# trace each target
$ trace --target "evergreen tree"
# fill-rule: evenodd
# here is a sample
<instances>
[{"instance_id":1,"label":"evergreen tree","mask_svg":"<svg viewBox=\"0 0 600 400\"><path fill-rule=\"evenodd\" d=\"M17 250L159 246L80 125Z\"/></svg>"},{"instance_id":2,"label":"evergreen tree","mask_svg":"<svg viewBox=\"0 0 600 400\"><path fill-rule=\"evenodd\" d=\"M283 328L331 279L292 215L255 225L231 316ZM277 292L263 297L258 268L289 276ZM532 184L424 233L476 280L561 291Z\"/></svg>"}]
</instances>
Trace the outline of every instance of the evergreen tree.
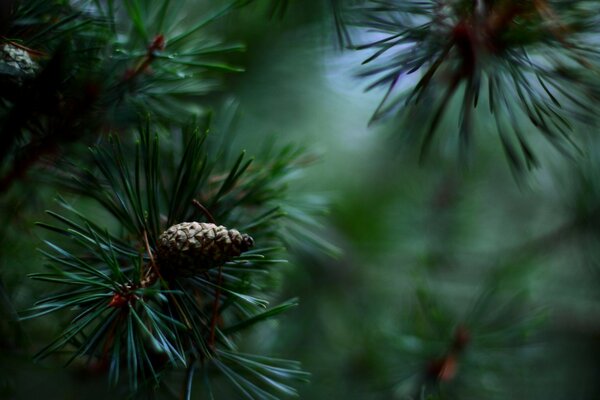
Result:
<instances>
[{"instance_id":1,"label":"evergreen tree","mask_svg":"<svg viewBox=\"0 0 600 400\"><path fill-rule=\"evenodd\" d=\"M585 0L473 1L332 0L305 2L291 0L198 2L182 0L8 0L0 5L0 252L0 397L9 399L44 398L269 399L296 397L311 399L591 399L597 397L598 321L598 174L595 103L598 99L598 2Z\"/></svg>"}]
</instances>

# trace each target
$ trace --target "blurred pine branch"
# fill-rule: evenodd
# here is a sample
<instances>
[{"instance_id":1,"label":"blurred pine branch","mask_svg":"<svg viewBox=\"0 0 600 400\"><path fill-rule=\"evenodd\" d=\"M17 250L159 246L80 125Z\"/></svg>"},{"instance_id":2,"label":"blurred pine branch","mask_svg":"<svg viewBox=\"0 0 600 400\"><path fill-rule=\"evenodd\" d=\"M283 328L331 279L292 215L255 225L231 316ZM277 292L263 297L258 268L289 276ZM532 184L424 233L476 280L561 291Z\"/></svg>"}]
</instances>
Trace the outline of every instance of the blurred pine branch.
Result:
<instances>
[{"instance_id":1,"label":"blurred pine branch","mask_svg":"<svg viewBox=\"0 0 600 400\"><path fill-rule=\"evenodd\" d=\"M572 134L575 124L591 125L596 114L591 106L600 96L597 80L599 58L593 44L597 36L597 3L588 1L437 1L370 1L351 9L351 17L345 26L356 33L358 43L353 48L371 54L362 62L365 66L359 76L371 80L366 90L385 89L385 93L372 118L372 123L397 115L421 115L418 120L408 118L408 129L421 132L421 159L426 155L442 122L454 109L455 100L458 104L458 132L461 151L464 157L478 127L476 116L493 121L510 166L518 173L539 164L529 133L536 130L561 151L571 155L579 142Z\"/></svg>"}]
</instances>

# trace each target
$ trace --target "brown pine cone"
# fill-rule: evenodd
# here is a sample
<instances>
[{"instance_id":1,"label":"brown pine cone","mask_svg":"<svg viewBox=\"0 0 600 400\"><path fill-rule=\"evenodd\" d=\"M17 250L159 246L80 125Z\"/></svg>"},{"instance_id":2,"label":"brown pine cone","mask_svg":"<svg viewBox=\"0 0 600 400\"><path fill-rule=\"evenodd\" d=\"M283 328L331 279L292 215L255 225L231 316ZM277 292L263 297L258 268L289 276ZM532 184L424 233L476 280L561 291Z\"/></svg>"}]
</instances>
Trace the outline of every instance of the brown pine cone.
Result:
<instances>
[{"instance_id":1,"label":"brown pine cone","mask_svg":"<svg viewBox=\"0 0 600 400\"><path fill-rule=\"evenodd\" d=\"M250 236L233 229L229 230L223 226L210 223L184 222L172 226L160 235L158 239L157 250L158 265L162 273L180 276L190 276L207 269L222 265L226 262L246 251L253 246L254 242Z\"/></svg>"},{"instance_id":2,"label":"brown pine cone","mask_svg":"<svg viewBox=\"0 0 600 400\"><path fill-rule=\"evenodd\" d=\"M10 44L4 44L0 49L0 64L2 64L15 69L25 76L33 75L37 71L39 67L36 62L32 60L27 51Z\"/></svg>"}]
</instances>

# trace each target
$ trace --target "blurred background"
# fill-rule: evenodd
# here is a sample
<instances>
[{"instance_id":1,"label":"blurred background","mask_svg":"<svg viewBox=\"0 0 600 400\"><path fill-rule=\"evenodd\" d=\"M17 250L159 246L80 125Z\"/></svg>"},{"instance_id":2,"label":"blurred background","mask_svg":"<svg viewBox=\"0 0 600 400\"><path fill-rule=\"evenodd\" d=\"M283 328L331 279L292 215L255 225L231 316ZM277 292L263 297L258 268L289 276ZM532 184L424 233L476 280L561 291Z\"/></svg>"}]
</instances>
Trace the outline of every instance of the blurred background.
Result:
<instances>
[{"instance_id":1,"label":"blurred background","mask_svg":"<svg viewBox=\"0 0 600 400\"><path fill-rule=\"evenodd\" d=\"M292 190L300 199L310 193L314 201L328 203L329 214L322 217L316 240L337 247L328 255L300 242L293 249L291 264L284 265L280 298L299 297L300 305L251 335L244 346L299 360L311 375L311 382L298 388L303 399L428 399L600 399L598 380L600 352L600 260L598 208L600 204L600 143L594 129L577 129L574 136L582 152L569 159L532 134L541 166L517 178L511 170L497 135L481 121L468 166L459 161L455 150L436 150L420 164L417 149L410 141L399 140L409 127L395 118L373 126L368 123L385 90L364 91L369 82L357 77L367 53L339 49L330 3L290 1L284 14L269 15L270 5L256 2L223 18L213 30L230 41L246 44L245 52L231 55L229 62L245 67L244 73L226 76L222 90L208 98L218 117L227 114L222 104L235 104L237 145L253 154L267 137L303 144L319 159L298 177ZM0 260L3 302L0 398L28 399L41 397L53 399L106 398L105 378L81 372L75 366L62 371L49 364L31 364L30 354L55 328L56 321L14 322L15 313L29 306L40 293L25 275L40 269L41 259L34 250L41 242L33 226L56 193L51 187L33 187L25 181L3 197ZM443 137L453 141L456 123L449 118L441 122ZM190 5L190 18L202 11Z\"/></svg>"}]
</instances>

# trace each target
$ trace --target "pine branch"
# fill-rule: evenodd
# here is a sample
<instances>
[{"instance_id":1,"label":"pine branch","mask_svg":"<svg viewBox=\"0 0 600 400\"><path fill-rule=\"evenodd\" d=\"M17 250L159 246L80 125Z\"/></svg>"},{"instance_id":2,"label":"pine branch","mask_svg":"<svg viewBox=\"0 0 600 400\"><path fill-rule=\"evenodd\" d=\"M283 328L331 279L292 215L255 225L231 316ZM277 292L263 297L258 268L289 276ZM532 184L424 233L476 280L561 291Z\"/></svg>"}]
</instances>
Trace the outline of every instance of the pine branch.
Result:
<instances>
[{"instance_id":1,"label":"pine branch","mask_svg":"<svg viewBox=\"0 0 600 400\"><path fill-rule=\"evenodd\" d=\"M294 300L269 308L265 297L271 267L284 261L278 258L287 233L279 228L284 217L270 211L274 203L285 201L287 181L302 153L287 147L270 155L267 167L251 170L243 154L227 167L221 157L212 155L206 127L193 126L181 132L181 157L170 149L159 144L159 134L152 134L150 122L140 128L139 140L132 144L115 137L91 149L96 167L85 172L74 166L70 172L72 180L62 179L62 186L79 195L91 198L107 211L123 229L119 234L106 231L100 223L78 211L63 200L59 201L66 213L49 212L56 224L40 223L40 226L69 239L69 249L47 240L44 252L50 272L30 275L35 279L62 286L63 290L42 300L26 313L24 318L35 318L72 308L78 309L69 326L57 339L38 353L38 359L70 348L72 354L68 361L83 357L98 361L107 368L112 382L117 384L126 371L131 392L138 392L148 381L159 382L164 371L180 368L187 368L187 377L181 393L182 398L190 397L196 361L201 360L200 374L209 364L230 380L231 384L249 398L276 398L280 395L296 395L295 390L285 382L306 379L296 363L237 353L235 338L246 330L281 313L298 303ZM196 261L189 258L176 259L186 248L165 250L164 232L190 223L169 226L174 222L194 220L209 215L228 226L249 226L258 247L225 259ZM207 236L200 239L206 247L223 245L218 240ZM180 162L170 166L162 160L164 154ZM205 206L198 214L194 204L211 204L208 214ZM304 224L311 222L306 214ZM240 235L229 229L229 235Z\"/></svg>"},{"instance_id":2,"label":"pine branch","mask_svg":"<svg viewBox=\"0 0 600 400\"><path fill-rule=\"evenodd\" d=\"M593 75L599 66L598 52L592 50L590 40L597 32L593 22L597 4L584 0L575 2L547 1L514 2L510 1L474 2L371 1L355 11L360 18L354 23L360 31L376 38L355 46L356 50L369 50L373 53L363 63L366 67L359 77L371 77L375 81L366 89L387 88L385 96L373 114L372 123L396 115L412 115L416 112L429 116L426 126L422 123L414 129L425 130L421 153L425 153L455 98L462 103L459 118L460 141L464 149L469 146L474 127L474 112L482 96L489 104L489 116L494 120L510 165L518 173L539 163L523 132L535 129L560 150L567 153L578 148L572 135L573 124L590 124L595 114L589 106L600 98L600 90ZM587 9L586 14L578 11L583 8ZM415 80L411 74L421 74Z\"/></svg>"},{"instance_id":3,"label":"pine branch","mask_svg":"<svg viewBox=\"0 0 600 400\"><path fill-rule=\"evenodd\" d=\"M138 114L150 114L166 123L180 123L203 111L198 104L209 93L216 89L223 73L238 72L242 69L220 61L228 53L244 50L240 44L225 44L208 33L206 27L234 9L234 4L227 5L205 19L190 26L180 9L168 1L146 1L73 3L60 1L27 0L8 7L3 17L8 20L4 31L0 31L0 127L0 170L7 169L2 180L4 190L25 176L28 170L37 164L41 155L50 153L57 149L64 150L73 142L84 141L91 142L104 132L114 128L127 129L137 122Z\"/></svg>"}]
</instances>

